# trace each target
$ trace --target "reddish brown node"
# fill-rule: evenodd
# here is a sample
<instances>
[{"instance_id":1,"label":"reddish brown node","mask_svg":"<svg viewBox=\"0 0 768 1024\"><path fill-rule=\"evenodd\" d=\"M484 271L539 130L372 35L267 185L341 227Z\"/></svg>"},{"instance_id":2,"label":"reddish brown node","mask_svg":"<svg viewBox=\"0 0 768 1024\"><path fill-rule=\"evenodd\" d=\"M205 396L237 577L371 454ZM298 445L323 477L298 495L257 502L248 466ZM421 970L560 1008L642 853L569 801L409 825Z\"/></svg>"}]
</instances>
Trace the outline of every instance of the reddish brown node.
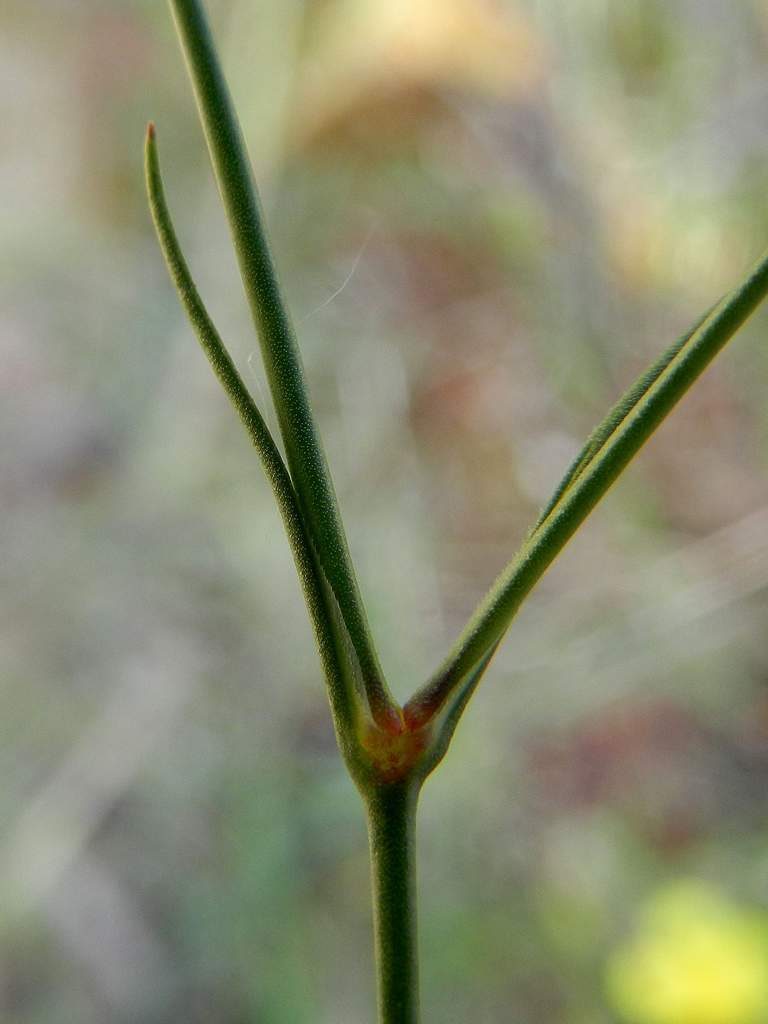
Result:
<instances>
[{"instance_id":1,"label":"reddish brown node","mask_svg":"<svg viewBox=\"0 0 768 1024\"><path fill-rule=\"evenodd\" d=\"M380 728L376 725L369 726L363 739L363 746L370 760L371 767L382 781L393 782L405 777L419 760L428 743L428 735L424 729L413 730L408 728L405 722L401 720L399 732L395 733Z\"/></svg>"}]
</instances>

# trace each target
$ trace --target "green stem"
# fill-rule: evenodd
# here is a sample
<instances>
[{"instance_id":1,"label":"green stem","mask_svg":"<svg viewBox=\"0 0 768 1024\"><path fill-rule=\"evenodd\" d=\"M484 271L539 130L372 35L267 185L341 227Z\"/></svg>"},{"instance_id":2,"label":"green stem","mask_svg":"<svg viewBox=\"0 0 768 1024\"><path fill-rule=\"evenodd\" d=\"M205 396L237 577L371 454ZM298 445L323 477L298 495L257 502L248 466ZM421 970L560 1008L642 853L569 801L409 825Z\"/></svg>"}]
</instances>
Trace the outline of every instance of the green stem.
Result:
<instances>
[{"instance_id":1,"label":"green stem","mask_svg":"<svg viewBox=\"0 0 768 1024\"><path fill-rule=\"evenodd\" d=\"M186 59L219 189L228 218L244 286L261 345L264 364L286 450L287 462L318 562L337 602L359 665L365 690L373 715L380 720L396 717L395 704L387 688L372 639L343 528L339 508L322 443L313 417L302 361L269 248L247 150L201 0L169 0Z\"/></svg>"},{"instance_id":2,"label":"green stem","mask_svg":"<svg viewBox=\"0 0 768 1024\"><path fill-rule=\"evenodd\" d=\"M379 1018L379 1024L417 1024L419 1017L418 955L417 945L415 821L420 780L406 780L392 784L377 785L365 794L367 809L371 863Z\"/></svg>"}]
</instances>

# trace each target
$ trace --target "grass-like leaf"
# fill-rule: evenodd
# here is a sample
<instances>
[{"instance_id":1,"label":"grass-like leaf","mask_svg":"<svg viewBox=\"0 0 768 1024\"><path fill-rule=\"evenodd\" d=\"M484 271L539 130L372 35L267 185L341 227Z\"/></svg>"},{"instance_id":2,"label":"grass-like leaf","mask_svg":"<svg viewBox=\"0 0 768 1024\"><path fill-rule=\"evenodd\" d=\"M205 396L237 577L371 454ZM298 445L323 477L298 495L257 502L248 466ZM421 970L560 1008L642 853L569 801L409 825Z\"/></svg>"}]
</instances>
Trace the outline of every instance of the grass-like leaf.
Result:
<instances>
[{"instance_id":1,"label":"grass-like leaf","mask_svg":"<svg viewBox=\"0 0 768 1024\"><path fill-rule=\"evenodd\" d=\"M414 724L433 718L460 692L462 709L476 686L492 654L527 595L607 490L710 362L768 293L768 256L766 252L743 283L725 297L672 346L631 387L590 436L515 558L510 562L472 616L452 651L437 673L404 707L406 720Z\"/></svg>"},{"instance_id":2,"label":"grass-like leaf","mask_svg":"<svg viewBox=\"0 0 768 1024\"><path fill-rule=\"evenodd\" d=\"M399 723L399 709L389 693L374 645L352 563L323 446L312 413L302 362L266 237L262 214L246 148L201 0L169 0L183 48L222 201L226 211L244 285L258 335L267 376L302 517L324 577L331 588L358 663L367 700L373 716L384 726Z\"/></svg>"},{"instance_id":3,"label":"grass-like leaf","mask_svg":"<svg viewBox=\"0 0 768 1024\"><path fill-rule=\"evenodd\" d=\"M560 502L566 493L594 460L606 442L622 422L643 398L655 382L716 307L712 306L709 311L694 324L692 328L679 337L659 359L648 368L612 408L604 419L591 433L540 515L531 532L532 534L540 528Z\"/></svg>"},{"instance_id":4,"label":"grass-like leaf","mask_svg":"<svg viewBox=\"0 0 768 1024\"><path fill-rule=\"evenodd\" d=\"M323 584L299 508L291 478L261 413L236 368L200 296L182 252L167 205L159 164L155 127L150 123L147 133L145 152L146 183L151 213L163 256L181 301L210 365L239 416L255 448L273 492L285 528L308 608L328 685L334 714L344 746L348 746L353 735L355 696L350 690L349 673L345 671L332 616L327 608Z\"/></svg>"}]
</instances>

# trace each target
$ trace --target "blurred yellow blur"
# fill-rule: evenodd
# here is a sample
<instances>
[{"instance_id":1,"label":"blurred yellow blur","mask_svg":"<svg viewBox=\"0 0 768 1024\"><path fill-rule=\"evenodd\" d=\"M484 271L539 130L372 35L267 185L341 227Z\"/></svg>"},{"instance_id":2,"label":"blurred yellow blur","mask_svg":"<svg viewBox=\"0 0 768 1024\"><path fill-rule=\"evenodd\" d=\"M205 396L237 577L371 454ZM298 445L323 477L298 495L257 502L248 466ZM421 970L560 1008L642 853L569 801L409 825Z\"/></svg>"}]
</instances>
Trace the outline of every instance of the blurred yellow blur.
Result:
<instances>
[{"instance_id":1,"label":"blurred yellow blur","mask_svg":"<svg viewBox=\"0 0 768 1024\"><path fill-rule=\"evenodd\" d=\"M615 952L608 966L607 981L610 1000L623 1017L638 1024L759 1024L768 1015L768 914L738 906L717 888L698 881L677 882L655 893L642 910L639 928L629 942Z\"/></svg>"}]
</instances>

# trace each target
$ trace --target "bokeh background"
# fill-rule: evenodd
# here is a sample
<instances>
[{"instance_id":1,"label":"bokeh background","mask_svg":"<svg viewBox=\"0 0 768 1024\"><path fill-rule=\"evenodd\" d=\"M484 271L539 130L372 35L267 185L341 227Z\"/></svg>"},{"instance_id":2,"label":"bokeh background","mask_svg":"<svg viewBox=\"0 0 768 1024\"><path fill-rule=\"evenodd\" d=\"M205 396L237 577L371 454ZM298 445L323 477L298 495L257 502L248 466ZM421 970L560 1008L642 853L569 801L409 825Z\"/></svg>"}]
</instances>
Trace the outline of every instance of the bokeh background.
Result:
<instances>
[{"instance_id":1,"label":"bokeh background","mask_svg":"<svg viewBox=\"0 0 768 1024\"><path fill-rule=\"evenodd\" d=\"M0 694L0 1018L8 1024L210 1024L356 1024L374 1019L367 853L361 806L336 752L316 656L285 539L261 470L183 320L152 236L141 183L144 124L155 119L171 206L198 283L237 361L271 419L261 367L168 9L152 0L4 0L0 12L0 383ZM251 150L371 619L394 690L403 698L434 668L488 584L510 556L585 435L634 375L738 278L768 243L768 10L762 0L211 0L208 4ZM758 314L651 443L550 572L520 614L422 801L420 871L425 1022L554 1024L755 1024L768 1018L768 314Z\"/></svg>"}]
</instances>

